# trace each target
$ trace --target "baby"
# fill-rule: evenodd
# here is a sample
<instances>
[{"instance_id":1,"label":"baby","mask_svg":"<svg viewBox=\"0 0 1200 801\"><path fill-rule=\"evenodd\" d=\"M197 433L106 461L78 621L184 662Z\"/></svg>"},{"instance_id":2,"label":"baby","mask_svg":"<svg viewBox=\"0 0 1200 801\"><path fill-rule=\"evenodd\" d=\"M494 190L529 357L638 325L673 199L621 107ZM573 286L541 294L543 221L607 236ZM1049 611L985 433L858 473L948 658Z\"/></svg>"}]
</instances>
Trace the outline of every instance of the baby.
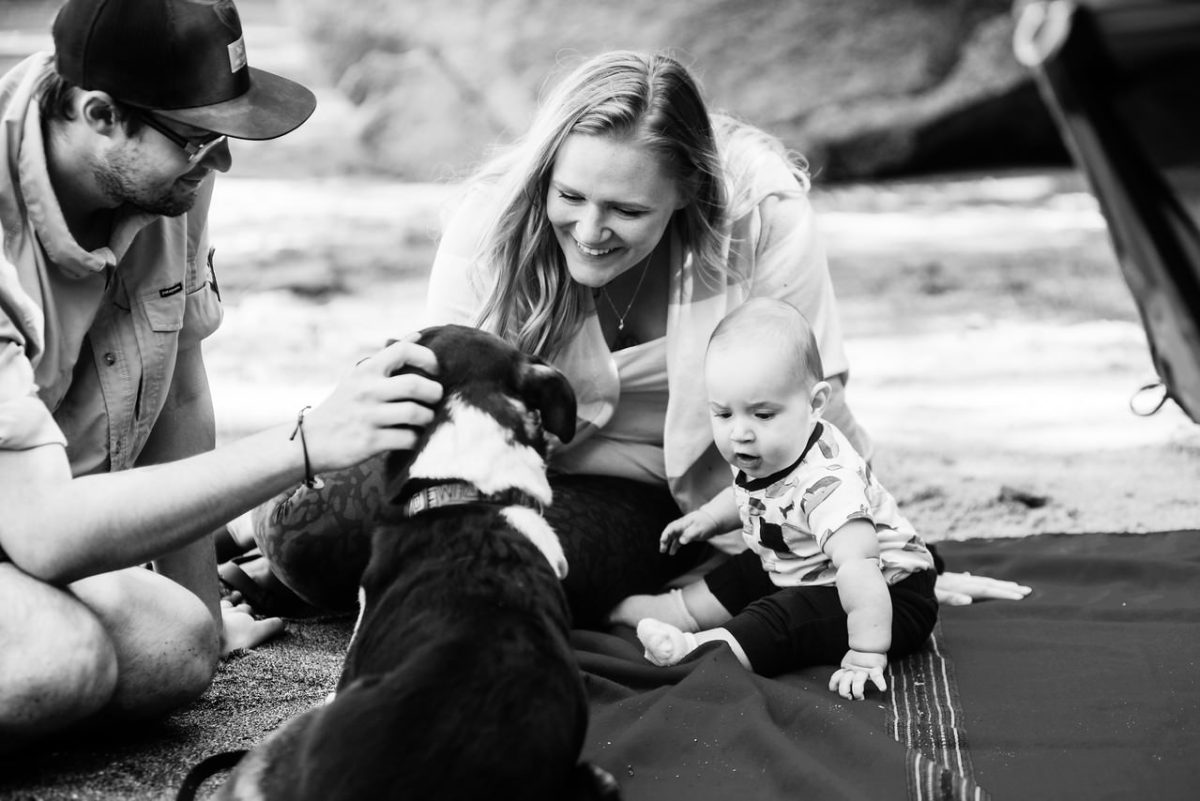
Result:
<instances>
[{"instance_id":1,"label":"baby","mask_svg":"<svg viewBox=\"0 0 1200 801\"><path fill-rule=\"evenodd\" d=\"M725 641L744 667L768 676L815 664L840 664L828 686L845 698L863 699L868 680L884 691L887 661L911 653L926 641L936 621L935 570L931 554L867 464L837 428L820 419L831 394L810 325L793 306L778 300L756 299L739 306L717 326L707 348L705 374L715 444L734 472L733 485L703 506L666 526L659 547L673 553L682 545L740 527L748 549L681 591L628 597L613 611L612 620L635 625L647 659L658 665L673 665L704 642Z\"/></svg>"}]
</instances>

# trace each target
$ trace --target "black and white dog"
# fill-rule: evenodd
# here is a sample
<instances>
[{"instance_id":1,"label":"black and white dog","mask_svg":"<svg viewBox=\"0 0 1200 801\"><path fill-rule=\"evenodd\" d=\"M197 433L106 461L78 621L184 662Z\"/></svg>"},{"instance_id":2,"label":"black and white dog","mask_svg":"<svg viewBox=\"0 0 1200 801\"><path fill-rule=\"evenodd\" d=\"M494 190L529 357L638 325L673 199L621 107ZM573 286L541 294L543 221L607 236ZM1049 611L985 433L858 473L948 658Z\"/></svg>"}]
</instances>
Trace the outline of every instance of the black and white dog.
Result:
<instances>
[{"instance_id":1,"label":"black and white dog","mask_svg":"<svg viewBox=\"0 0 1200 801\"><path fill-rule=\"evenodd\" d=\"M392 454L386 466L393 517L376 529L360 592L360 615L335 695L327 704L301 715L245 756L218 793L221 799L426 799L440 801L491 799L616 799L620 795L610 774L579 761L589 716L584 686L569 641L569 614L560 581L568 569L559 541L538 510L552 501L545 470L546 430L568 442L575 432L575 397L566 379L556 370L488 334L460 325L423 330L420 342L435 352L445 396L414 452Z\"/></svg>"}]
</instances>

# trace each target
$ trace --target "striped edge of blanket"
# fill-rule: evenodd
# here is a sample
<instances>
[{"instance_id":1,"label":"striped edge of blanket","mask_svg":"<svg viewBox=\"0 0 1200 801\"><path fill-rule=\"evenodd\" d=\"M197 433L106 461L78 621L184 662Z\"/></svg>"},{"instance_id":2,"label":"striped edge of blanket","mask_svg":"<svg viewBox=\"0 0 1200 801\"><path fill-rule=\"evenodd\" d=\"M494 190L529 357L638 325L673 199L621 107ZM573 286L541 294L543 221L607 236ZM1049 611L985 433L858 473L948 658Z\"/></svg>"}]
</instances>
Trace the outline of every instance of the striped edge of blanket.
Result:
<instances>
[{"instance_id":1,"label":"striped edge of blanket","mask_svg":"<svg viewBox=\"0 0 1200 801\"><path fill-rule=\"evenodd\" d=\"M907 747L907 785L909 801L990 801L990 795L974 782L972 764L963 726L963 716L952 663L945 650L944 636L939 622L922 650L888 666L889 698L886 706L888 731L896 741Z\"/></svg>"}]
</instances>

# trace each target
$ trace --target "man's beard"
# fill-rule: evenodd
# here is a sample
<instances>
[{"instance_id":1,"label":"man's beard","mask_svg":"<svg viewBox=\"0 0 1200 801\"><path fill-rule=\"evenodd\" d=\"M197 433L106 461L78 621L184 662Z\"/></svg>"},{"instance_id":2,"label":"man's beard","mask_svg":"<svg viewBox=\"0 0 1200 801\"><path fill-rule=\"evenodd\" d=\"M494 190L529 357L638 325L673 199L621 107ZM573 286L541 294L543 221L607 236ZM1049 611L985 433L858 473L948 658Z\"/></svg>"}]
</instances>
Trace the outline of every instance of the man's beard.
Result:
<instances>
[{"instance_id":1,"label":"man's beard","mask_svg":"<svg viewBox=\"0 0 1200 801\"><path fill-rule=\"evenodd\" d=\"M95 179L106 196L120 204L127 205L147 213L169 217L179 216L190 210L196 201L198 185L194 184L185 184L175 181L166 186L147 186L142 178L144 174L139 168L139 160L123 150L114 154L105 162L96 162L92 166Z\"/></svg>"}]
</instances>

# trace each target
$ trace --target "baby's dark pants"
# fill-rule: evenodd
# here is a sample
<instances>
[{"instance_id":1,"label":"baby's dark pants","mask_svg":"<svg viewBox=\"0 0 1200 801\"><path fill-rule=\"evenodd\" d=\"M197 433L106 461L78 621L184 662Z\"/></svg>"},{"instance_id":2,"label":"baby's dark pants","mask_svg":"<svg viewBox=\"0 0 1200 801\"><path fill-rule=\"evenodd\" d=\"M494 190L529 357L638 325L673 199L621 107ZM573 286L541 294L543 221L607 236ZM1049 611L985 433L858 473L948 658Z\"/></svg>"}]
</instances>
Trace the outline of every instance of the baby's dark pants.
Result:
<instances>
[{"instance_id":1,"label":"baby's dark pants","mask_svg":"<svg viewBox=\"0 0 1200 801\"><path fill-rule=\"evenodd\" d=\"M838 665L849 649L846 615L835 586L780 588L772 583L755 552L746 551L719 566L703 578L709 590L734 617L724 625L743 649L756 674L771 676L813 665ZM936 623L938 606L934 593L936 573L930 570L916 573L889 587L893 610L890 660L899 659L922 647Z\"/></svg>"}]
</instances>

